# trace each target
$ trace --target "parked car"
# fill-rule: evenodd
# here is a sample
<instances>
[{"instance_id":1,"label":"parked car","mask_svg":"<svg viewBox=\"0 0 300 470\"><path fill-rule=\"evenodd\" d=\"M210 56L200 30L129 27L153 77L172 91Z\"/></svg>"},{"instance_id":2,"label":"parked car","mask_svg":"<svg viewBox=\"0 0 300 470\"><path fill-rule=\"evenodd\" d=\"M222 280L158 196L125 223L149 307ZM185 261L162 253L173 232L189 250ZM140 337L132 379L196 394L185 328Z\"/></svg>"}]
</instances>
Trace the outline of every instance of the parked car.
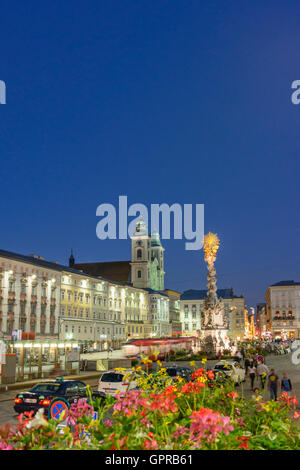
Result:
<instances>
[{"instance_id":1,"label":"parked car","mask_svg":"<svg viewBox=\"0 0 300 470\"><path fill-rule=\"evenodd\" d=\"M99 379L98 384L98 391L110 395L114 395L117 391L121 392L125 392L129 390L137 389L137 381L132 379L132 371L130 370L120 371L112 370L103 373ZM130 378L126 377L131 374Z\"/></svg>"},{"instance_id":2,"label":"parked car","mask_svg":"<svg viewBox=\"0 0 300 470\"><path fill-rule=\"evenodd\" d=\"M215 380L220 381L231 379L235 384L239 384L245 380L245 369L236 361L228 361L224 360L217 363L214 367L213 372L215 375Z\"/></svg>"},{"instance_id":3,"label":"parked car","mask_svg":"<svg viewBox=\"0 0 300 470\"><path fill-rule=\"evenodd\" d=\"M170 366L166 368L166 373L171 377L179 377L183 378L187 380L191 380L192 371L191 369L187 367L174 366Z\"/></svg>"},{"instance_id":4,"label":"parked car","mask_svg":"<svg viewBox=\"0 0 300 470\"><path fill-rule=\"evenodd\" d=\"M45 416L53 405L52 404L61 402L65 403L66 408L69 408L72 403L76 403L81 398L88 398L86 385L84 382L77 380L65 380L61 377L52 380L41 382L35 385L28 391L21 392L17 394L14 400L14 409L18 414L27 411L32 411L37 412L40 407L44 409ZM104 400L105 394L96 391L92 393L92 399L99 398Z\"/></svg>"}]
</instances>

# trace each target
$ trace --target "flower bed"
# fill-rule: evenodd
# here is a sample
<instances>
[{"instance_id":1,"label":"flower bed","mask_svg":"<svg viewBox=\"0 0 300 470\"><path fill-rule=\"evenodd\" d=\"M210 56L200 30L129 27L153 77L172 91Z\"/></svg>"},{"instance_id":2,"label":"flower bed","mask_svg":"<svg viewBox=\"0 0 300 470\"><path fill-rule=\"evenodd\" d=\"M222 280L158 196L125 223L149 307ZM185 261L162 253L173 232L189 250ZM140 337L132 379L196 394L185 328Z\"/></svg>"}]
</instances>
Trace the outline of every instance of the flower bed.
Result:
<instances>
[{"instance_id":1,"label":"flower bed","mask_svg":"<svg viewBox=\"0 0 300 470\"><path fill-rule=\"evenodd\" d=\"M138 368L133 371L139 375L139 389L128 391L124 394L106 398L104 405L98 409L98 416L95 420L94 411L100 404L85 400L80 400L70 408L66 427L60 428L60 423L45 419L41 411L35 416L22 414L18 418L18 424L13 428L8 424L0 428L0 450L46 449L159 450L180 450L213 449L227 450L250 449L300 449L300 431L297 421L300 415L294 411L296 399L283 394L277 402L262 402L261 397L245 400L242 395L238 394L231 383L219 385L215 382L212 372L202 368L194 370L191 381L187 382L180 378L172 379L167 376L163 368L154 374L149 375Z\"/></svg>"}]
</instances>

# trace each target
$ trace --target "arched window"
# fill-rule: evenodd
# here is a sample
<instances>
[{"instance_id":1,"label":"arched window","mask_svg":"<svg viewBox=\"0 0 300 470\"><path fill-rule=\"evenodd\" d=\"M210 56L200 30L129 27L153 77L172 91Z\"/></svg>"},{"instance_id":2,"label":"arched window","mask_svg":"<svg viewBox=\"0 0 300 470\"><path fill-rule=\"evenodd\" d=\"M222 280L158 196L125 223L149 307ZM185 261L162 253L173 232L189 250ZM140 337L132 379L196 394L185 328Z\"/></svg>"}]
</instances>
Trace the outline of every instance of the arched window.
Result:
<instances>
[{"instance_id":1,"label":"arched window","mask_svg":"<svg viewBox=\"0 0 300 470\"><path fill-rule=\"evenodd\" d=\"M137 258L142 258L142 249L138 249L137 252Z\"/></svg>"},{"instance_id":2,"label":"arched window","mask_svg":"<svg viewBox=\"0 0 300 470\"><path fill-rule=\"evenodd\" d=\"M138 270L137 273L137 277L140 278L142 277L142 273L141 270Z\"/></svg>"}]
</instances>

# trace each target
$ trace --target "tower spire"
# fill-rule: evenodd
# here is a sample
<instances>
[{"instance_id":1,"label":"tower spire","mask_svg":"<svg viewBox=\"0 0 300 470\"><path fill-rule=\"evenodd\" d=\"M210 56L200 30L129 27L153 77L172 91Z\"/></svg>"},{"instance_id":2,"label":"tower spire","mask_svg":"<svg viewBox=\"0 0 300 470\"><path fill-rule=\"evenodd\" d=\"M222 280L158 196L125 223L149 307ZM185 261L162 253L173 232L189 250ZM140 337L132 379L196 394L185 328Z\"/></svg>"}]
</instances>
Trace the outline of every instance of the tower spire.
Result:
<instances>
[{"instance_id":1,"label":"tower spire","mask_svg":"<svg viewBox=\"0 0 300 470\"><path fill-rule=\"evenodd\" d=\"M75 263L75 259L73 255L73 249L71 249L71 254L69 258L69 267L73 267Z\"/></svg>"}]
</instances>

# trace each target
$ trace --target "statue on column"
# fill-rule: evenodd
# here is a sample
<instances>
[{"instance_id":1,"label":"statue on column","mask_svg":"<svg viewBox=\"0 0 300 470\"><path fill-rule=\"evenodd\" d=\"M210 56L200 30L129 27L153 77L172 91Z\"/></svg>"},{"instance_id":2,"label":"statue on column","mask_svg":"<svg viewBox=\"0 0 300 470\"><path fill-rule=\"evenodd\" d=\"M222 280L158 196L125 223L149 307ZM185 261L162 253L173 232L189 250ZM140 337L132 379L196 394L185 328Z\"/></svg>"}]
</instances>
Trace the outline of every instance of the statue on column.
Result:
<instances>
[{"instance_id":1,"label":"statue on column","mask_svg":"<svg viewBox=\"0 0 300 470\"><path fill-rule=\"evenodd\" d=\"M207 274L207 296L204 302L202 313L202 323L201 327L203 331L203 346L208 353L211 353L212 348L214 353L218 352L225 346L224 342L228 328L228 320L225 315L224 306L222 299L218 298L217 291L217 284L215 264L217 252L220 244L220 241L217 235L210 232L204 237L204 258L207 264L208 273Z\"/></svg>"}]
</instances>

